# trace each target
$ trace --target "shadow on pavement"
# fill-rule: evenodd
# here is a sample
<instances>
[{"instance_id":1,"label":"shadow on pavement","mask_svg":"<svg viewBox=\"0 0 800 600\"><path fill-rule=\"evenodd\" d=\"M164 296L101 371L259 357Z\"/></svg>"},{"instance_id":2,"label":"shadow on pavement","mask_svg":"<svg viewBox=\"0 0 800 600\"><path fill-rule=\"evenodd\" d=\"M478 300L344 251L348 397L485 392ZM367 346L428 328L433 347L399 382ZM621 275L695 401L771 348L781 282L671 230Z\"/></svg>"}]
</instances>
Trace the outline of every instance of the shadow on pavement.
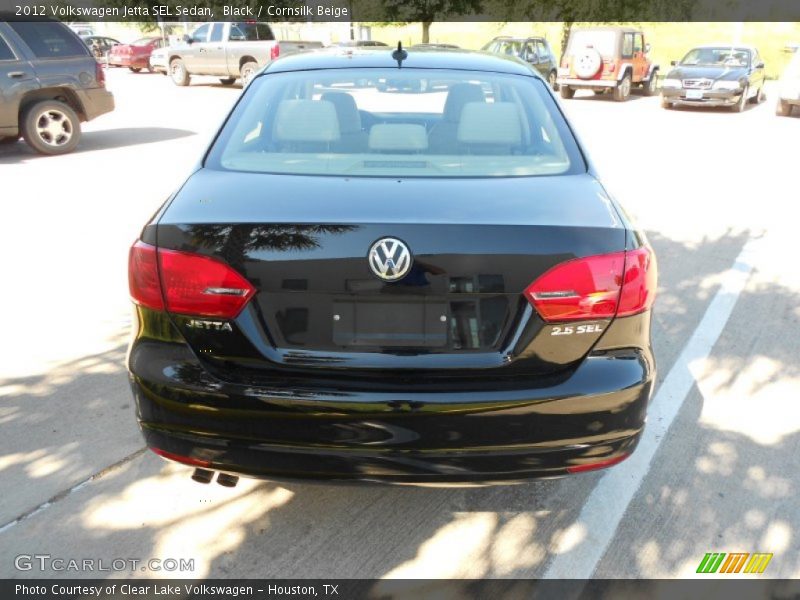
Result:
<instances>
[{"instance_id":1,"label":"shadow on pavement","mask_svg":"<svg viewBox=\"0 0 800 600\"><path fill-rule=\"evenodd\" d=\"M80 142L75 151L65 156L89 152L167 141L196 135L196 132L190 130L158 127L138 127L136 128L123 128L92 131L84 131ZM21 139L17 143L0 145L0 164L12 164L37 159L48 159L53 160L60 157L43 156L37 153Z\"/></svg>"}]
</instances>

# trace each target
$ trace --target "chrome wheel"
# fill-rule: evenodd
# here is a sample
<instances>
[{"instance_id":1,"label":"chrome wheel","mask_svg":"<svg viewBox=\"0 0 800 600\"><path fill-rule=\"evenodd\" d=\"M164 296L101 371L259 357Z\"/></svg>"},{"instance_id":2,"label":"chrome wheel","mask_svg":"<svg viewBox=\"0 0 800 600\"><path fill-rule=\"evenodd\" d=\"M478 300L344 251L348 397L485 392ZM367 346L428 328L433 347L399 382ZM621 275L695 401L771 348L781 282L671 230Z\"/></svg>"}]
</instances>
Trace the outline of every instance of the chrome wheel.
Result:
<instances>
[{"instance_id":1,"label":"chrome wheel","mask_svg":"<svg viewBox=\"0 0 800 600\"><path fill-rule=\"evenodd\" d=\"M74 131L73 124L66 114L59 110L53 109L49 109L39 114L36 119L36 131L41 141L49 146L56 147L67 145L72 138Z\"/></svg>"}]
</instances>

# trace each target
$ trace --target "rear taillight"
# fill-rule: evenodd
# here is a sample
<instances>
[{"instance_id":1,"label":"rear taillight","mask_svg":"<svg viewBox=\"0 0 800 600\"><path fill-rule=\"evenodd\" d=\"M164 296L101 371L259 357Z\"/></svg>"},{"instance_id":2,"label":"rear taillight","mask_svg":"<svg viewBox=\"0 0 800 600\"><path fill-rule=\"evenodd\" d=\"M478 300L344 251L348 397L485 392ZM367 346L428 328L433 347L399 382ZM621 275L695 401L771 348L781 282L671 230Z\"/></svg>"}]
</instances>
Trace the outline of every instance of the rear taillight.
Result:
<instances>
[{"instance_id":1,"label":"rear taillight","mask_svg":"<svg viewBox=\"0 0 800 600\"><path fill-rule=\"evenodd\" d=\"M98 62L96 62L96 68L95 77L97 82L100 87L105 87L106 79L105 75L105 71L102 65Z\"/></svg>"},{"instance_id":2,"label":"rear taillight","mask_svg":"<svg viewBox=\"0 0 800 600\"><path fill-rule=\"evenodd\" d=\"M255 288L242 276L228 265L215 259L202 255L172 250L158 249L138 240L131 249L129 264L129 277L131 296L136 303L158 310L166 310L184 315L218 317L231 319L236 317L255 292Z\"/></svg>"},{"instance_id":3,"label":"rear taillight","mask_svg":"<svg viewBox=\"0 0 800 600\"><path fill-rule=\"evenodd\" d=\"M595 256L572 260L553 267L530 285L523 293L544 320L549 322L600 319L632 315L649 309L654 301L657 282L657 273L654 255L646 245L636 250Z\"/></svg>"},{"instance_id":4,"label":"rear taillight","mask_svg":"<svg viewBox=\"0 0 800 600\"><path fill-rule=\"evenodd\" d=\"M156 310L164 310L164 305L158 271L157 249L138 240L131 248L129 254L129 266L128 270L130 295L134 302L143 306Z\"/></svg>"},{"instance_id":5,"label":"rear taillight","mask_svg":"<svg viewBox=\"0 0 800 600\"><path fill-rule=\"evenodd\" d=\"M270 60L274 60L278 58L280 54L280 48L278 44L276 43L277 44L273 45L270 51Z\"/></svg>"}]
</instances>

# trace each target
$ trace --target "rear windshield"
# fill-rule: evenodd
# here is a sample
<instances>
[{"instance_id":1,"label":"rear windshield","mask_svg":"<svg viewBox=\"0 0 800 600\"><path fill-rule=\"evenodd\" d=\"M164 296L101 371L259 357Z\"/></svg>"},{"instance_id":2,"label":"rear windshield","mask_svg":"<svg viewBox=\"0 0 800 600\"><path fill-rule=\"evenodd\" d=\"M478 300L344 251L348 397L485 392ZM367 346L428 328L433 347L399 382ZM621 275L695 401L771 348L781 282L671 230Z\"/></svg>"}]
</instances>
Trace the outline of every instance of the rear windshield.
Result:
<instances>
[{"instance_id":1,"label":"rear windshield","mask_svg":"<svg viewBox=\"0 0 800 600\"><path fill-rule=\"evenodd\" d=\"M231 23L229 41L269 41L276 39L270 27L264 23Z\"/></svg>"},{"instance_id":2,"label":"rear windshield","mask_svg":"<svg viewBox=\"0 0 800 600\"><path fill-rule=\"evenodd\" d=\"M615 31L573 31L569 38L567 53L572 54L578 53L583 49L589 47L594 48L601 56L611 58L616 55L617 39L617 35Z\"/></svg>"},{"instance_id":3,"label":"rear windshield","mask_svg":"<svg viewBox=\"0 0 800 600\"><path fill-rule=\"evenodd\" d=\"M496 177L548 175L586 171L579 150L551 95L542 81L534 77L479 72L396 68L392 69L340 69L270 74L254 79L208 155L207 167L227 170L312 175L446 177Z\"/></svg>"},{"instance_id":4,"label":"rear windshield","mask_svg":"<svg viewBox=\"0 0 800 600\"><path fill-rule=\"evenodd\" d=\"M62 24L54 22L12 22L8 23L29 47L37 58L60 58L82 56L88 56L89 52L86 46L75 34Z\"/></svg>"}]
</instances>

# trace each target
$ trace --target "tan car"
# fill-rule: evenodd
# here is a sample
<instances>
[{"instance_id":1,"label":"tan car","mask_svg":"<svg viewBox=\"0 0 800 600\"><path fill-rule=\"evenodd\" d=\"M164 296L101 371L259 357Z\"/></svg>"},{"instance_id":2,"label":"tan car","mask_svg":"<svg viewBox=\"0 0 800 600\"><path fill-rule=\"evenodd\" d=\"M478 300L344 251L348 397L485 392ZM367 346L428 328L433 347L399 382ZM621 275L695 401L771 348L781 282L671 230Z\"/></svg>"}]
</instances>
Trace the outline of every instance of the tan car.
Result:
<instances>
[{"instance_id":1,"label":"tan car","mask_svg":"<svg viewBox=\"0 0 800 600\"><path fill-rule=\"evenodd\" d=\"M645 95L656 95L659 66L651 62L647 56L649 48L643 33L640 29L628 27L599 27L573 30L570 34L566 50L562 58L558 72L557 83L560 88L562 98L571 99L577 89L589 89L597 93L612 93L615 100L624 101L628 99L634 86L641 88Z\"/></svg>"}]
</instances>

